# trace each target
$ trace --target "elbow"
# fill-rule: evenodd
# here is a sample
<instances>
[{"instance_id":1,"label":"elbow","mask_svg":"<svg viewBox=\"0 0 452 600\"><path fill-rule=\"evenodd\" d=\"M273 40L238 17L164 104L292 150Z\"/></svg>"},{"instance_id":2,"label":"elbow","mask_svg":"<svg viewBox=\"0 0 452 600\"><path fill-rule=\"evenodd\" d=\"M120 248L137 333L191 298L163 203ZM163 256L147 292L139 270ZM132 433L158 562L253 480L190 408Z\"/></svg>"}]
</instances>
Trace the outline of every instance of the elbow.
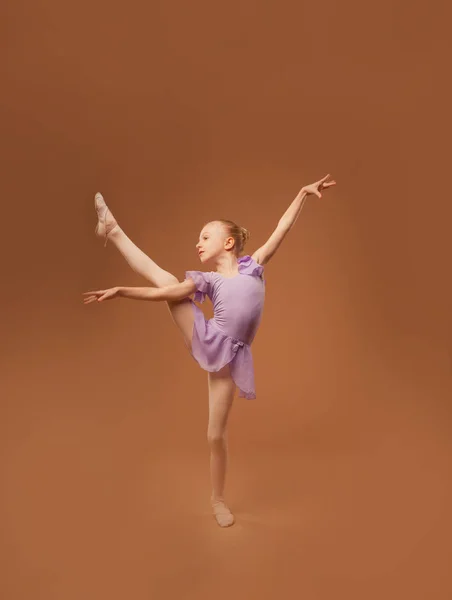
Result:
<instances>
[{"instance_id":1,"label":"elbow","mask_svg":"<svg viewBox=\"0 0 452 600\"><path fill-rule=\"evenodd\" d=\"M194 292L193 287L195 287L191 281L188 284L185 282L166 288L162 288L163 295L165 296L164 300L173 301L181 301L190 297L190 295Z\"/></svg>"}]
</instances>

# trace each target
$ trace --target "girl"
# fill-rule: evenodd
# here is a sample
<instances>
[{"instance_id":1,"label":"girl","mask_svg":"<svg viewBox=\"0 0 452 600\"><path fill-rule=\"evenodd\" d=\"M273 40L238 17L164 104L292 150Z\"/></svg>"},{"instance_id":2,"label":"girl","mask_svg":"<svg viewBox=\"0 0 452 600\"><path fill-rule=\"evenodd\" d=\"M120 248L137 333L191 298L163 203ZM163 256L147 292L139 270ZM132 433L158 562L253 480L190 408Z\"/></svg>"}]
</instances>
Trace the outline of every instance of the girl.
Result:
<instances>
[{"instance_id":1,"label":"girl","mask_svg":"<svg viewBox=\"0 0 452 600\"><path fill-rule=\"evenodd\" d=\"M253 360L250 347L260 323L264 301L264 265L270 260L297 219L307 196L311 194L321 197L321 191L335 185L328 175L313 184L303 187L283 216L268 241L251 255L241 256L249 234L247 230L230 221L219 220L207 223L202 230L196 246L201 264L210 264L215 270L209 272L187 271L183 282L179 282L175 276L165 271L137 247L122 230L108 208L101 194L96 194L95 203L98 219L96 234L105 239L105 246L109 238L134 270L151 282L153 287L117 287L85 293L84 303L99 302L119 297L143 300L167 302L173 320L181 331L186 345L194 358L208 373L209 411L207 438L210 448L210 467L212 491L211 502L216 521L222 528L234 524L234 517L224 499L224 492L228 453L226 431L236 385L242 398L255 399ZM190 298L194 293L194 301L203 302L207 294L214 306L214 318L206 321L201 310Z\"/></svg>"}]
</instances>

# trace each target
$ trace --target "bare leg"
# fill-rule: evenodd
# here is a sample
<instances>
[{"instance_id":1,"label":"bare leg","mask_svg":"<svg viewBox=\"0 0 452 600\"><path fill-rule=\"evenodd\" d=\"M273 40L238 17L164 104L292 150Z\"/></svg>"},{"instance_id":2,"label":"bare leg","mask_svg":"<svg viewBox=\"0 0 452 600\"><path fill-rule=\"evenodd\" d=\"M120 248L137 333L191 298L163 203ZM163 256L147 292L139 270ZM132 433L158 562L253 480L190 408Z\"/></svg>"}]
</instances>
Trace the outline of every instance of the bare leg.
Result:
<instances>
[{"instance_id":1,"label":"bare leg","mask_svg":"<svg viewBox=\"0 0 452 600\"><path fill-rule=\"evenodd\" d=\"M141 275L156 287L162 287L179 282L176 277L159 266L140 249L131 240L120 227L100 194L96 194L95 205L98 216L98 225L96 229L96 234L109 240L114 244L134 271ZM181 331L186 344L190 350L194 319L193 309L189 298L181 301L167 303L170 312L174 321Z\"/></svg>"},{"instance_id":2,"label":"bare leg","mask_svg":"<svg viewBox=\"0 0 452 600\"><path fill-rule=\"evenodd\" d=\"M212 495L211 499L213 511L218 524L222 527L228 527L234 523L234 517L224 500L224 490L228 459L227 432L227 423L235 392L235 385L230 375L229 366L227 366L218 373L209 373L209 407L208 440L210 448L210 463L212 490Z\"/></svg>"}]
</instances>

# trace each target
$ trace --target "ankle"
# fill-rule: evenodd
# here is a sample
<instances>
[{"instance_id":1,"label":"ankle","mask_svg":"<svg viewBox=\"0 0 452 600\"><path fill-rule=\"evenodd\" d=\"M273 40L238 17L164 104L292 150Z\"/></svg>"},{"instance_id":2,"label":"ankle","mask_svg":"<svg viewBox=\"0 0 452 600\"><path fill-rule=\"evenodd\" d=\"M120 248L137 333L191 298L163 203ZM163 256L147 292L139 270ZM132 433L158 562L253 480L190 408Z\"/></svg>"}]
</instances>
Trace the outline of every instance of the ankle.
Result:
<instances>
[{"instance_id":1,"label":"ankle","mask_svg":"<svg viewBox=\"0 0 452 600\"><path fill-rule=\"evenodd\" d=\"M114 239L118 237L119 237L122 232L121 228L120 227L116 221L114 223L110 225L110 229L108 230L107 228L107 235L109 239Z\"/></svg>"},{"instance_id":2,"label":"ankle","mask_svg":"<svg viewBox=\"0 0 452 600\"><path fill-rule=\"evenodd\" d=\"M225 499L223 495L220 495L222 496L212 494L211 499L211 503L214 504L225 504Z\"/></svg>"}]
</instances>

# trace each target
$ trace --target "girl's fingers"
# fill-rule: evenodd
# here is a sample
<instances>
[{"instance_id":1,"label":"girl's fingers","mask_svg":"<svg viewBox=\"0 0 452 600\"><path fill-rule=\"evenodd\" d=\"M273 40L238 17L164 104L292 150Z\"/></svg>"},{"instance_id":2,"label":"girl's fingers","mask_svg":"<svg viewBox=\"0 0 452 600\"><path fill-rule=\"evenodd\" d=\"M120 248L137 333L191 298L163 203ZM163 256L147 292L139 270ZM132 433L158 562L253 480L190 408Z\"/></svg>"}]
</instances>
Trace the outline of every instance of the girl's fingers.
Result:
<instances>
[{"instance_id":1,"label":"girl's fingers","mask_svg":"<svg viewBox=\"0 0 452 600\"><path fill-rule=\"evenodd\" d=\"M109 292L107 292L98 298L99 302L110 298L113 295Z\"/></svg>"},{"instance_id":2,"label":"girl's fingers","mask_svg":"<svg viewBox=\"0 0 452 600\"><path fill-rule=\"evenodd\" d=\"M99 290L95 291L87 292L81 294L86 297L84 299L84 304L88 304L96 301L100 302L108 299L113 296L112 290Z\"/></svg>"},{"instance_id":3,"label":"girl's fingers","mask_svg":"<svg viewBox=\"0 0 452 600\"><path fill-rule=\"evenodd\" d=\"M326 181L330 176L330 174L327 175L320 180L320 183L322 183Z\"/></svg>"},{"instance_id":4,"label":"girl's fingers","mask_svg":"<svg viewBox=\"0 0 452 600\"><path fill-rule=\"evenodd\" d=\"M108 295L107 293L95 292L96 293L91 293L91 295L87 295L83 300L85 304L88 304L97 301L101 301L99 300L104 299L109 296Z\"/></svg>"}]
</instances>

